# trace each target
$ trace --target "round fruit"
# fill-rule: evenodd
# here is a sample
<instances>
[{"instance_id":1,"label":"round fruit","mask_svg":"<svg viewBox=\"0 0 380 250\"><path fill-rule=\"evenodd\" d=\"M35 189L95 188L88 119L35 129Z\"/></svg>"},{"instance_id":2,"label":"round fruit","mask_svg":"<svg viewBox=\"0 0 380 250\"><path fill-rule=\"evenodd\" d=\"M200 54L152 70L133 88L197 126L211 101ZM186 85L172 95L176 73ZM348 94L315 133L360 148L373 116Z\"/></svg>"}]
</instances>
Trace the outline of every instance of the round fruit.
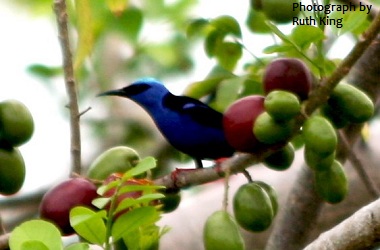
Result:
<instances>
[{"instance_id":1,"label":"round fruit","mask_svg":"<svg viewBox=\"0 0 380 250\"><path fill-rule=\"evenodd\" d=\"M307 147L305 147L304 151L304 155L305 161L310 168L317 171L328 170L331 166L333 163L335 159L335 151L329 155L321 157L320 154L316 153L312 150Z\"/></svg>"},{"instance_id":2,"label":"round fruit","mask_svg":"<svg viewBox=\"0 0 380 250\"><path fill-rule=\"evenodd\" d=\"M260 10L262 9L262 0L250 0L250 5L251 9Z\"/></svg>"},{"instance_id":3,"label":"round fruit","mask_svg":"<svg viewBox=\"0 0 380 250\"><path fill-rule=\"evenodd\" d=\"M211 216L209 216L204 226L203 235L205 250L218 250L222 249L237 250L244 250L245 248L243 239L241 235L237 224L233 217L224 210L214 212Z\"/></svg>"},{"instance_id":4,"label":"round fruit","mask_svg":"<svg viewBox=\"0 0 380 250\"><path fill-rule=\"evenodd\" d=\"M265 110L269 113L271 117L277 121L285 121L289 120L293 118L300 113L301 107L299 99L296 95L290 92L281 90L276 90L269 93L266 97L264 103Z\"/></svg>"},{"instance_id":5,"label":"round fruit","mask_svg":"<svg viewBox=\"0 0 380 250\"><path fill-rule=\"evenodd\" d=\"M336 86L331 95L328 101L328 103L333 109L338 111L342 116L350 122L355 123L362 123L370 119L374 114L374 105L370 98L363 92L357 88L352 85L345 83L341 83Z\"/></svg>"},{"instance_id":6,"label":"round fruit","mask_svg":"<svg viewBox=\"0 0 380 250\"><path fill-rule=\"evenodd\" d=\"M223 126L225 135L227 140L229 144L237 150L243 152L254 152L261 149L265 146L256 139L251 130L256 119L264 110L264 97L257 95L252 95L241 98L234 102L228 107L223 116Z\"/></svg>"},{"instance_id":7,"label":"round fruit","mask_svg":"<svg viewBox=\"0 0 380 250\"><path fill-rule=\"evenodd\" d=\"M319 195L326 201L330 203L339 203L344 199L347 194L348 190L348 182L344 170L342 166L339 162L335 160L329 170L321 171L315 171L315 180L316 190Z\"/></svg>"},{"instance_id":8,"label":"round fruit","mask_svg":"<svg viewBox=\"0 0 380 250\"><path fill-rule=\"evenodd\" d=\"M307 119L303 126L302 132L304 139L306 147L313 151L321 157L325 157L331 154L335 151L337 144L337 135L335 129L327 119L319 115L315 115Z\"/></svg>"},{"instance_id":9,"label":"round fruit","mask_svg":"<svg viewBox=\"0 0 380 250\"><path fill-rule=\"evenodd\" d=\"M294 149L291 143L288 143L287 145L275 152L271 154L267 157L264 159L263 164L272 169L281 171L289 168L293 162L295 154Z\"/></svg>"},{"instance_id":10,"label":"round fruit","mask_svg":"<svg viewBox=\"0 0 380 250\"><path fill-rule=\"evenodd\" d=\"M0 148L0 194L6 195L10 195L15 193L19 191L24 183L25 175L25 166L23 158L20 152L17 148L12 148L8 149Z\"/></svg>"},{"instance_id":11,"label":"round fruit","mask_svg":"<svg viewBox=\"0 0 380 250\"><path fill-rule=\"evenodd\" d=\"M305 64L301 60L293 58L281 58L272 61L266 68L263 79L264 90L266 94L274 90L285 90L293 93L297 95L302 100L307 99L309 93L312 85L312 76L309 70ZM282 13L283 9L279 9Z\"/></svg>"},{"instance_id":12,"label":"round fruit","mask_svg":"<svg viewBox=\"0 0 380 250\"><path fill-rule=\"evenodd\" d=\"M267 144L271 144L284 143L290 139L293 133L294 125L294 121L281 122L277 122L266 112L264 112L258 116L254 124L253 128L253 132L257 139L261 142Z\"/></svg>"},{"instance_id":13,"label":"round fruit","mask_svg":"<svg viewBox=\"0 0 380 250\"><path fill-rule=\"evenodd\" d=\"M256 232L262 231L266 229L271 225L274 215L274 211L271 200L268 194L260 185L253 183L248 183L240 187L235 194L233 200L233 209L235 217L239 225L245 229L249 231Z\"/></svg>"},{"instance_id":14,"label":"round fruit","mask_svg":"<svg viewBox=\"0 0 380 250\"><path fill-rule=\"evenodd\" d=\"M69 235L74 233L74 229L71 227L69 219L70 210L77 206L82 206L93 207L91 203L93 199L97 198L97 187L91 182L86 179L82 178L74 178L65 181L59 184L48 191L43 197L40 206L40 217L47 220L51 221L57 225L61 230L64 235Z\"/></svg>"},{"instance_id":15,"label":"round fruit","mask_svg":"<svg viewBox=\"0 0 380 250\"><path fill-rule=\"evenodd\" d=\"M13 146L18 146L23 144L28 141L31 137L33 133L34 129L34 124L32 116L30 112L26 106L22 103L16 100L8 100L6 101L0 102L0 140L9 144Z\"/></svg>"},{"instance_id":16,"label":"round fruit","mask_svg":"<svg viewBox=\"0 0 380 250\"><path fill-rule=\"evenodd\" d=\"M295 3L299 3L299 1L297 0L262 0L262 8L267 17L271 20L278 23L288 23L292 21L293 17L297 17L300 11L299 8L295 9L294 11L293 7L294 2Z\"/></svg>"},{"instance_id":17,"label":"round fruit","mask_svg":"<svg viewBox=\"0 0 380 250\"><path fill-rule=\"evenodd\" d=\"M87 176L92 179L103 180L113 173L121 172L125 172L130 169L134 167L140 159L138 153L133 149L128 147L122 146L117 146L119 147L114 147L107 150L97 157L94 161L89 168Z\"/></svg>"},{"instance_id":18,"label":"round fruit","mask_svg":"<svg viewBox=\"0 0 380 250\"><path fill-rule=\"evenodd\" d=\"M279 205L278 202L278 197L276 192L274 188L268 184L264 182L260 181L254 181L253 183L257 184L258 185L264 189L267 193L268 194L271 201L274 216L277 214Z\"/></svg>"},{"instance_id":19,"label":"round fruit","mask_svg":"<svg viewBox=\"0 0 380 250\"><path fill-rule=\"evenodd\" d=\"M269 33L271 30L265 22L267 19L265 15L262 11L251 8L250 8L246 22L247 26L250 30L251 31L255 33Z\"/></svg>"},{"instance_id":20,"label":"round fruit","mask_svg":"<svg viewBox=\"0 0 380 250\"><path fill-rule=\"evenodd\" d=\"M162 205L161 210L165 213L169 213L177 209L179 205L181 200L181 196L180 193L176 192L178 193L165 193L165 197L161 199L160 200L160 201Z\"/></svg>"}]
</instances>

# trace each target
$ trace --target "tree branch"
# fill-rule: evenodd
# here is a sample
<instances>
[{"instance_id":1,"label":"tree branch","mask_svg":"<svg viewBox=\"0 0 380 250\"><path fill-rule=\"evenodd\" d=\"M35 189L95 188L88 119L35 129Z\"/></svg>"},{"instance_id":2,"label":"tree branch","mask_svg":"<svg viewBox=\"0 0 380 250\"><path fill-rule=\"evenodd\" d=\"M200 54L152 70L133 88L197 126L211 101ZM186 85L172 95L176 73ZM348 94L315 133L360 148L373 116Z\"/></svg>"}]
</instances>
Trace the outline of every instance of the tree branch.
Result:
<instances>
[{"instance_id":1,"label":"tree branch","mask_svg":"<svg viewBox=\"0 0 380 250\"><path fill-rule=\"evenodd\" d=\"M66 89L68 95L69 103L68 105L70 114L70 124L71 146L71 159L72 163L71 168L72 172L81 173L81 150L80 129L79 124L80 120L80 116L78 106L78 102L75 78L74 73L71 50L70 49L70 44L68 28L68 23L66 3L65 0L54 0L54 9L56 16L58 27L59 38L62 52L63 62L63 66Z\"/></svg>"},{"instance_id":2,"label":"tree branch","mask_svg":"<svg viewBox=\"0 0 380 250\"><path fill-rule=\"evenodd\" d=\"M360 40L356 44L350 52L343 60L336 69L329 77L322 80L320 84L315 90L311 92L305 106L305 114L310 115L314 110L327 101L331 93L337 84L346 76L353 66L369 46L379 33L380 29L380 12L375 18L367 30L362 35Z\"/></svg>"},{"instance_id":3,"label":"tree branch","mask_svg":"<svg viewBox=\"0 0 380 250\"><path fill-rule=\"evenodd\" d=\"M375 201L357 211L357 212L332 229L320 235L319 238L307 246L304 250L336 249L353 250L369 249L375 245L380 243L380 199Z\"/></svg>"}]
</instances>

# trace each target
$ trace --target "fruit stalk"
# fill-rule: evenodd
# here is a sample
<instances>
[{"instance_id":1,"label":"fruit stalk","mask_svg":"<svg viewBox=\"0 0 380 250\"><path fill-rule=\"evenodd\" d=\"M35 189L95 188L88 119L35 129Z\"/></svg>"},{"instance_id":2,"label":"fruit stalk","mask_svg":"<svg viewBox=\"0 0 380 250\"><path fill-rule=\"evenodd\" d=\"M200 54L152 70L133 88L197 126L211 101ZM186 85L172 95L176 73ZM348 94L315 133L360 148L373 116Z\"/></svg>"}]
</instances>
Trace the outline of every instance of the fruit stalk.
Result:
<instances>
[{"instance_id":1,"label":"fruit stalk","mask_svg":"<svg viewBox=\"0 0 380 250\"><path fill-rule=\"evenodd\" d=\"M66 0L54 0L54 10L56 15L59 37L61 48L63 60L63 66L65 83L69 101L68 106L70 113L70 123L71 145L71 150L72 172L80 174L81 172L81 150L80 129L79 124L80 116L78 106L78 100L77 96L76 83L74 75L74 71L73 67L72 56L70 49L70 42L68 28L68 17L66 4Z\"/></svg>"}]
</instances>

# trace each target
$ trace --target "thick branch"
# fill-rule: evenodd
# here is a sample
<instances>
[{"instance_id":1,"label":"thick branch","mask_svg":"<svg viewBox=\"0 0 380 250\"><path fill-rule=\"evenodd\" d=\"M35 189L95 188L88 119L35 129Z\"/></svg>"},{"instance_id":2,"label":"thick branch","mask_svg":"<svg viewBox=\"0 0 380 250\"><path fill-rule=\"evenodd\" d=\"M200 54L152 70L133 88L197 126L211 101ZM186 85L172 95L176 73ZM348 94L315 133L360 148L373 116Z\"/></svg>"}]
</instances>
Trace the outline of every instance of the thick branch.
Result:
<instances>
[{"instance_id":1,"label":"thick branch","mask_svg":"<svg viewBox=\"0 0 380 250\"><path fill-rule=\"evenodd\" d=\"M362 208L350 217L332 229L324 233L316 240L305 248L305 250L335 249L353 250L369 249L380 242L380 199L379 199Z\"/></svg>"},{"instance_id":2,"label":"thick branch","mask_svg":"<svg viewBox=\"0 0 380 250\"><path fill-rule=\"evenodd\" d=\"M59 39L60 41L63 59L63 65L65 82L67 94L68 94L69 102L68 106L70 111L70 123L71 145L72 172L81 173L81 152L80 129L79 124L80 116L78 106L77 93L72 60L72 55L70 49L70 43L68 29L68 20L67 15L66 4L65 0L54 0L54 8L56 16L58 27Z\"/></svg>"}]
</instances>

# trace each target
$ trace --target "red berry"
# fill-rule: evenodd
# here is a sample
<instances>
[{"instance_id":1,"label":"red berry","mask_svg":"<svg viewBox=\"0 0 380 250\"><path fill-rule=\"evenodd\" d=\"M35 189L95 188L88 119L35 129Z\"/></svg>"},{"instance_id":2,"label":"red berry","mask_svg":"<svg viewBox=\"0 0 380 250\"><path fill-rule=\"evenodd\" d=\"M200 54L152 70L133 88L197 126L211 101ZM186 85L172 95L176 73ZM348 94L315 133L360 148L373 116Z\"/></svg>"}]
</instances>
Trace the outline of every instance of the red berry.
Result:
<instances>
[{"instance_id":1,"label":"red berry","mask_svg":"<svg viewBox=\"0 0 380 250\"><path fill-rule=\"evenodd\" d=\"M47 220L51 221L57 225L61 230L64 235L69 235L74 233L74 229L70 226L69 218L70 210L77 206L82 206L93 207L91 203L93 199L97 198L97 187L93 183L86 179L82 178L74 178L65 181L54 187L47 192L43 197L40 206L40 217Z\"/></svg>"},{"instance_id":2,"label":"red berry","mask_svg":"<svg viewBox=\"0 0 380 250\"><path fill-rule=\"evenodd\" d=\"M243 152L255 152L263 148L264 144L260 143L254 135L252 129L254 123L256 119L264 110L264 97L259 95L251 95L240 99L231 104L224 113L223 120L224 133L229 144L237 150Z\"/></svg>"},{"instance_id":3,"label":"red berry","mask_svg":"<svg viewBox=\"0 0 380 250\"><path fill-rule=\"evenodd\" d=\"M312 76L309 70L305 64L301 60L293 58L281 58L273 61L266 67L266 69L263 80L264 88L265 93L267 94L272 91L277 89L286 90L294 93L298 95L302 101L303 100L307 99L310 90L312 85Z\"/></svg>"}]
</instances>

